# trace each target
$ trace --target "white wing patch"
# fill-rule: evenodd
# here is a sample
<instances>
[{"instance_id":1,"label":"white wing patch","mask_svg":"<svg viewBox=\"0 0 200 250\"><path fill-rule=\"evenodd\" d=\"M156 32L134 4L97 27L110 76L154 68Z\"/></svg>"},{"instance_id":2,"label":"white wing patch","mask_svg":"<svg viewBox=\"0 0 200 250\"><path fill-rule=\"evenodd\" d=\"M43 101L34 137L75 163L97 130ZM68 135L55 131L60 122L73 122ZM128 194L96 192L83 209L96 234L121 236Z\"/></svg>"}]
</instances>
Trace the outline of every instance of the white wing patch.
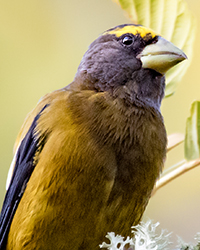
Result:
<instances>
[{"instance_id":1,"label":"white wing patch","mask_svg":"<svg viewBox=\"0 0 200 250\"><path fill-rule=\"evenodd\" d=\"M6 189L7 191L10 185L14 169L16 162L16 158L18 150L19 147L18 147L11 163L8 173L6 183Z\"/></svg>"}]
</instances>

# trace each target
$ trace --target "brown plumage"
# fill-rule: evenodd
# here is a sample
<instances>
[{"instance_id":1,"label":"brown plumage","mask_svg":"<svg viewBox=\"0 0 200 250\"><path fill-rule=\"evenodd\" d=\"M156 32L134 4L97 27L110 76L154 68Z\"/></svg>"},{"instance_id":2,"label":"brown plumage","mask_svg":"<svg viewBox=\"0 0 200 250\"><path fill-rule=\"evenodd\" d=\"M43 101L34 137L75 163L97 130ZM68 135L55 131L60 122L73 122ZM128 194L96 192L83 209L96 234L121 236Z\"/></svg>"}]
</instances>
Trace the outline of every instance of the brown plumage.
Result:
<instances>
[{"instance_id":1,"label":"brown plumage","mask_svg":"<svg viewBox=\"0 0 200 250\"><path fill-rule=\"evenodd\" d=\"M12 222L7 231L8 237L4 236L1 249L29 250L34 249L67 249L71 250L98 249L107 232L111 231L125 236L130 234L131 227L139 222L150 197L155 182L163 166L166 150L166 133L159 107L164 94L164 75L160 74L158 64L146 67L144 51L149 46L159 43L159 37L152 31L140 26L128 25L117 27L105 33L93 42L84 56L73 82L68 86L45 96L27 118L18 137L16 147L16 162L14 172L2 210L1 218L6 218L1 227L2 232L10 217ZM14 210L14 218L11 214L6 216L5 211L7 207L13 207L13 202L18 199L19 204ZM13 192L12 187L17 182L17 188L21 193L20 198L9 198ZM20 185L18 179L29 169ZM179 50L179 61L183 60L184 54ZM169 67L166 60L164 68Z\"/></svg>"}]
</instances>

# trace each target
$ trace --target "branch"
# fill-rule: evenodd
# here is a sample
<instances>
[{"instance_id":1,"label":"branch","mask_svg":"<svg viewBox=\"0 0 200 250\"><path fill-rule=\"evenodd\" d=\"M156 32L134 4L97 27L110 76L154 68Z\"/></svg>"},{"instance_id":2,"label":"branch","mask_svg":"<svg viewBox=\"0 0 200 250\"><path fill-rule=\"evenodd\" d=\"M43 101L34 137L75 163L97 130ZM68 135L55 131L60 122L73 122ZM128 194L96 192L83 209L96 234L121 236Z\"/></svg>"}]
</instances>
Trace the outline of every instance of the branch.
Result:
<instances>
[{"instance_id":1,"label":"branch","mask_svg":"<svg viewBox=\"0 0 200 250\"><path fill-rule=\"evenodd\" d=\"M169 135L168 138L167 152L168 152L172 149L180 144L184 141L184 135L180 133L176 133Z\"/></svg>"},{"instance_id":2,"label":"branch","mask_svg":"<svg viewBox=\"0 0 200 250\"><path fill-rule=\"evenodd\" d=\"M183 164L174 165L176 166L171 168L174 170L164 172L163 175L161 175L160 179L157 181L153 191L152 196L157 192L157 190L164 186L179 176L192 169L200 165L200 158L195 160L187 162L185 159L183 162Z\"/></svg>"}]
</instances>

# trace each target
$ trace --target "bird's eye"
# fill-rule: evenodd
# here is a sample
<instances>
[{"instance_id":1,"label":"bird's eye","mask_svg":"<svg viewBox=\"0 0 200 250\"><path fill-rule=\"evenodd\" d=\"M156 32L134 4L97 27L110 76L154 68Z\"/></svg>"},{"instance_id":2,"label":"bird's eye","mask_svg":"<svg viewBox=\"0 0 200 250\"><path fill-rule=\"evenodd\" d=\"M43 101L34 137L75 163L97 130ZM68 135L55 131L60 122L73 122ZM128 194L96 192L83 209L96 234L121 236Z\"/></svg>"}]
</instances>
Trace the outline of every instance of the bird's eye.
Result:
<instances>
[{"instance_id":1,"label":"bird's eye","mask_svg":"<svg viewBox=\"0 0 200 250\"><path fill-rule=\"evenodd\" d=\"M125 36L122 41L124 45L131 45L133 42L133 38L130 36Z\"/></svg>"}]
</instances>

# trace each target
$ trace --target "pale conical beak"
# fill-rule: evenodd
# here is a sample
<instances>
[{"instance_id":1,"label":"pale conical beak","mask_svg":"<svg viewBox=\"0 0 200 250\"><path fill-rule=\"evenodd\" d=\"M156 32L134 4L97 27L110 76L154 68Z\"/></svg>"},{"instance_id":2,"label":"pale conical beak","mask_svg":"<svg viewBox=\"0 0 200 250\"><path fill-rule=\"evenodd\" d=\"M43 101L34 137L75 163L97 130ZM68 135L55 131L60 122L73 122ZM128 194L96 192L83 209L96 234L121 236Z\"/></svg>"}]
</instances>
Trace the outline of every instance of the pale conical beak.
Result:
<instances>
[{"instance_id":1,"label":"pale conical beak","mask_svg":"<svg viewBox=\"0 0 200 250\"><path fill-rule=\"evenodd\" d=\"M152 69L160 73L160 74L164 74L171 68L180 62L186 59L187 59L187 57L184 53L183 51L178 48L173 44L165 39L159 36L157 42L153 44L147 45L143 50L138 56L140 59L142 63L142 67Z\"/></svg>"}]
</instances>

